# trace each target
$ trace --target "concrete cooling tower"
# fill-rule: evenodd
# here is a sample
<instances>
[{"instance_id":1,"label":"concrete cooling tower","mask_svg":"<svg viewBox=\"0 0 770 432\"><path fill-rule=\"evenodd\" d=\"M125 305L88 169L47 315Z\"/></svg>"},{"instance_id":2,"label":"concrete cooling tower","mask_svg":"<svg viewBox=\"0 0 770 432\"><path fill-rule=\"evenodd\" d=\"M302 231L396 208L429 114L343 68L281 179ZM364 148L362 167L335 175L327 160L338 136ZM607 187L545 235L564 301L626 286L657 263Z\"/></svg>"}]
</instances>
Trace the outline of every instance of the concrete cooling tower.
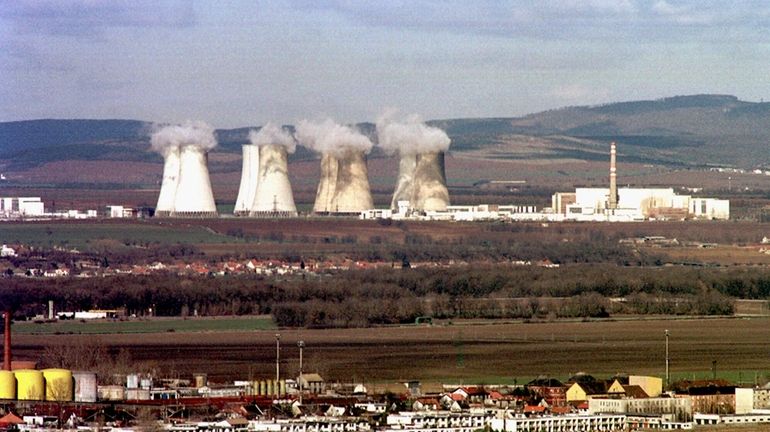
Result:
<instances>
[{"instance_id":1,"label":"concrete cooling tower","mask_svg":"<svg viewBox=\"0 0 770 432\"><path fill-rule=\"evenodd\" d=\"M247 216L250 212L253 204L257 189L259 174L259 146L247 144L242 146L242 155L243 159L242 166L242 175L238 194L233 213L237 216Z\"/></svg>"},{"instance_id":2,"label":"concrete cooling tower","mask_svg":"<svg viewBox=\"0 0 770 432\"><path fill-rule=\"evenodd\" d=\"M217 217L217 212L207 166L207 152L203 148L191 145L183 146L180 153L180 174L174 202L174 210L171 216L178 217Z\"/></svg>"},{"instance_id":3,"label":"concrete cooling tower","mask_svg":"<svg viewBox=\"0 0 770 432\"><path fill-rule=\"evenodd\" d=\"M328 154L324 154L321 161L321 178L314 207L314 212L324 214L355 214L374 207L368 179L368 170L365 155L363 151L348 150L338 157Z\"/></svg>"},{"instance_id":4,"label":"concrete cooling tower","mask_svg":"<svg viewBox=\"0 0 770 432\"><path fill-rule=\"evenodd\" d=\"M256 191L250 211L250 216L257 217L297 217L297 212L288 175L287 148L281 145L264 145L259 148L259 175Z\"/></svg>"},{"instance_id":5,"label":"concrete cooling tower","mask_svg":"<svg viewBox=\"0 0 770 432\"><path fill-rule=\"evenodd\" d=\"M156 216L166 217L170 216L174 209L176 192L180 173L180 153L179 148L169 148L163 153L164 163L163 176L158 201L155 212Z\"/></svg>"},{"instance_id":6,"label":"concrete cooling tower","mask_svg":"<svg viewBox=\"0 0 770 432\"><path fill-rule=\"evenodd\" d=\"M391 209L398 209L398 201L412 201L412 197L414 189L413 185L414 179L414 173L417 163L417 155L413 154L402 154L400 158L398 177L391 204Z\"/></svg>"},{"instance_id":7,"label":"concrete cooling tower","mask_svg":"<svg viewBox=\"0 0 770 432\"><path fill-rule=\"evenodd\" d=\"M332 211L335 192L336 188L338 168L339 164L337 159L328 153L321 156L320 178L313 210L314 213L331 213Z\"/></svg>"},{"instance_id":8,"label":"concrete cooling tower","mask_svg":"<svg viewBox=\"0 0 770 432\"><path fill-rule=\"evenodd\" d=\"M416 166L414 172L413 189L412 200L410 200L410 206L414 209L420 211L444 211L450 203L448 190L446 184L444 156L444 152L431 152L418 155Z\"/></svg>"}]
</instances>

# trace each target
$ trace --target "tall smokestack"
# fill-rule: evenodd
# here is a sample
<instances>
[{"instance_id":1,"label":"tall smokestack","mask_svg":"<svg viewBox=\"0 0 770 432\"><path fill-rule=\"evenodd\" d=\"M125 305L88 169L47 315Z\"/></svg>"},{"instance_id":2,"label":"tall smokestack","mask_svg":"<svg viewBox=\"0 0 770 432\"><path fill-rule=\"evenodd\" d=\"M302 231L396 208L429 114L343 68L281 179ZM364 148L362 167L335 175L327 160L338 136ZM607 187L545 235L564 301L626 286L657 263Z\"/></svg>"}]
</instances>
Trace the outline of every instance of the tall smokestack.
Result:
<instances>
[{"instance_id":1,"label":"tall smokestack","mask_svg":"<svg viewBox=\"0 0 770 432\"><path fill-rule=\"evenodd\" d=\"M259 171L259 147L251 144L242 145L242 175L238 194L234 209L234 214L238 216L248 215L251 210L258 185Z\"/></svg>"},{"instance_id":2,"label":"tall smokestack","mask_svg":"<svg viewBox=\"0 0 770 432\"><path fill-rule=\"evenodd\" d=\"M6 310L4 314L4 362L3 366L4 370L10 371L12 368L11 332L11 315L12 315L10 310Z\"/></svg>"},{"instance_id":3,"label":"tall smokestack","mask_svg":"<svg viewBox=\"0 0 770 432\"><path fill-rule=\"evenodd\" d=\"M165 148L163 152L164 160L164 165L162 182L158 200L155 211L155 216L166 217L173 213L176 192L180 171L180 152L178 147Z\"/></svg>"},{"instance_id":4,"label":"tall smokestack","mask_svg":"<svg viewBox=\"0 0 770 432\"><path fill-rule=\"evenodd\" d=\"M174 211L171 216L178 217L217 217L217 211L212 190L207 166L208 158L206 150L198 146L189 145L182 148L180 158L180 176L175 199Z\"/></svg>"},{"instance_id":5,"label":"tall smokestack","mask_svg":"<svg viewBox=\"0 0 770 432\"><path fill-rule=\"evenodd\" d=\"M432 152L420 154L417 163L414 174L413 208L419 211L445 211L450 203L448 190L446 184L445 165L443 152Z\"/></svg>"},{"instance_id":6,"label":"tall smokestack","mask_svg":"<svg viewBox=\"0 0 770 432\"><path fill-rule=\"evenodd\" d=\"M259 156L259 180L250 216L274 216L293 217L297 215L296 208L288 175L288 159L286 147L279 145L266 145L260 147Z\"/></svg>"},{"instance_id":7,"label":"tall smokestack","mask_svg":"<svg viewBox=\"0 0 770 432\"><path fill-rule=\"evenodd\" d=\"M610 149L610 181L609 200L608 207L611 211L617 209L618 197L616 173L616 143L612 141Z\"/></svg>"}]
</instances>

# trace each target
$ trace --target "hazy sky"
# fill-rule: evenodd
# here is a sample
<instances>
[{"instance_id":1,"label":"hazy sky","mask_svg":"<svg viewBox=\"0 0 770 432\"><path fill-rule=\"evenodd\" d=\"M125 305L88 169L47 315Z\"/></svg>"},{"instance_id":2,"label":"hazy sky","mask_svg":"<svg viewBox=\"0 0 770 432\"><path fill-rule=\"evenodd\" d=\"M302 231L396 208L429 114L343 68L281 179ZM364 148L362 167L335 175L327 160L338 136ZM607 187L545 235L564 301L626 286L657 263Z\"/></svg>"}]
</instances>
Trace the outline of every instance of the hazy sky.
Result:
<instances>
[{"instance_id":1,"label":"hazy sky","mask_svg":"<svg viewBox=\"0 0 770 432\"><path fill-rule=\"evenodd\" d=\"M342 122L372 121L388 106L429 119L467 117L512 116L563 106L699 93L730 93L747 100L770 99L770 3L766 1L654 0L388 1L284 1L0 0L0 121L42 118L126 118L159 121L205 120L219 127L258 125L270 121L294 124L298 119L331 116Z\"/></svg>"}]
</instances>

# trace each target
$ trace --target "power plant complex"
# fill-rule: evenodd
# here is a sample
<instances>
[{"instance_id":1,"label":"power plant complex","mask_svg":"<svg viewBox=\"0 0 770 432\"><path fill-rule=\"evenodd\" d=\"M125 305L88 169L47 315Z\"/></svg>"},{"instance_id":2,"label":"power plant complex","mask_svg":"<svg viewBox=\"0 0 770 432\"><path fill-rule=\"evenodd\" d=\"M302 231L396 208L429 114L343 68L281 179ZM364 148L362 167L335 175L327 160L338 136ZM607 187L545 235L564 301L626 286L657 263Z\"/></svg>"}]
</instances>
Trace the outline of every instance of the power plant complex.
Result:
<instances>
[{"instance_id":1,"label":"power plant complex","mask_svg":"<svg viewBox=\"0 0 770 432\"><path fill-rule=\"evenodd\" d=\"M447 184L444 159L451 141L443 130L429 126L415 116L399 121L385 115L377 121L377 142L382 151L399 157L397 178L389 209L375 209L368 177L367 156L375 144L357 129L328 120L321 122L299 121L294 134L271 123L249 134L250 143L242 146L242 174L234 212L236 216L257 218L298 217L288 172L288 157L299 144L320 154L320 177L312 210L313 215L356 216L365 219L384 218L440 220L481 220L488 219L558 221L635 221L661 219L729 219L729 200L676 195L673 188L617 188L617 145L610 143L609 188L576 188L574 192L555 192L552 197L551 207L484 205L471 206L451 205ZM201 121L159 128L151 137L152 148L164 157L163 176L155 215L161 217L218 217L208 172L207 155L217 144L213 128Z\"/></svg>"}]
</instances>

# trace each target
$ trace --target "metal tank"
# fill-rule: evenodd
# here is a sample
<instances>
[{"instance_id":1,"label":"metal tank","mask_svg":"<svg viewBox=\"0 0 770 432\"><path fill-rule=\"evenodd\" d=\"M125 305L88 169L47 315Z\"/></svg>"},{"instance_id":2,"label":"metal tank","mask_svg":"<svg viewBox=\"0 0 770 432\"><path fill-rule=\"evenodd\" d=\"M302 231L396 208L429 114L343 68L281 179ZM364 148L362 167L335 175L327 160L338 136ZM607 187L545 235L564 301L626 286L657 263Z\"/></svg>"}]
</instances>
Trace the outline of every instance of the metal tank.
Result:
<instances>
[{"instance_id":1,"label":"metal tank","mask_svg":"<svg viewBox=\"0 0 770 432\"><path fill-rule=\"evenodd\" d=\"M135 374L130 374L126 375L126 388L131 389L139 388L139 383L140 379L139 374L133 373Z\"/></svg>"},{"instance_id":2,"label":"metal tank","mask_svg":"<svg viewBox=\"0 0 770 432\"><path fill-rule=\"evenodd\" d=\"M40 401L45 399L45 379L42 371L36 370L23 369L13 371L15 377L17 382L17 400L27 400Z\"/></svg>"},{"instance_id":3,"label":"metal tank","mask_svg":"<svg viewBox=\"0 0 770 432\"><path fill-rule=\"evenodd\" d=\"M194 382L195 388L199 388L207 386L207 374L203 373L197 373L193 375Z\"/></svg>"},{"instance_id":4,"label":"metal tank","mask_svg":"<svg viewBox=\"0 0 770 432\"><path fill-rule=\"evenodd\" d=\"M96 402L97 398L97 377L94 372L80 371L73 371L72 375L75 383L74 398L75 402Z\"/></svg>"},{"instance_id":5,"label":"metal tank","mask_svg":"<svg viewBox=\"0 0 770 432\"><path fill-rule=\"evenodd\" d=\"M145 388L135 388L131 389L127 389L125 393L125 400L138 400L142 401L151 399L151 393L149 389Z\"/></svg>"},{"instance_id":6,"label":"metal tank","mask_svg":"<svg viewBox=\"0 0 770 432\"><path fill-rule=\"evenodd\" d=\"M72 373L70 370L54 368L49 369L44 369L42 372L45 379L45 401L72 401L74 394L74 385Z\"/></svg>"},{"instance_id":7,"label":"metal tank","mask_svg":"<svg viewBox=\"0 0 770 432\"><path fill-rule=\"evenodd\" d=\"M13 372L5 370L0 370L0 399L16 399L16 379Z\"/></svg>"}]
</instances>

